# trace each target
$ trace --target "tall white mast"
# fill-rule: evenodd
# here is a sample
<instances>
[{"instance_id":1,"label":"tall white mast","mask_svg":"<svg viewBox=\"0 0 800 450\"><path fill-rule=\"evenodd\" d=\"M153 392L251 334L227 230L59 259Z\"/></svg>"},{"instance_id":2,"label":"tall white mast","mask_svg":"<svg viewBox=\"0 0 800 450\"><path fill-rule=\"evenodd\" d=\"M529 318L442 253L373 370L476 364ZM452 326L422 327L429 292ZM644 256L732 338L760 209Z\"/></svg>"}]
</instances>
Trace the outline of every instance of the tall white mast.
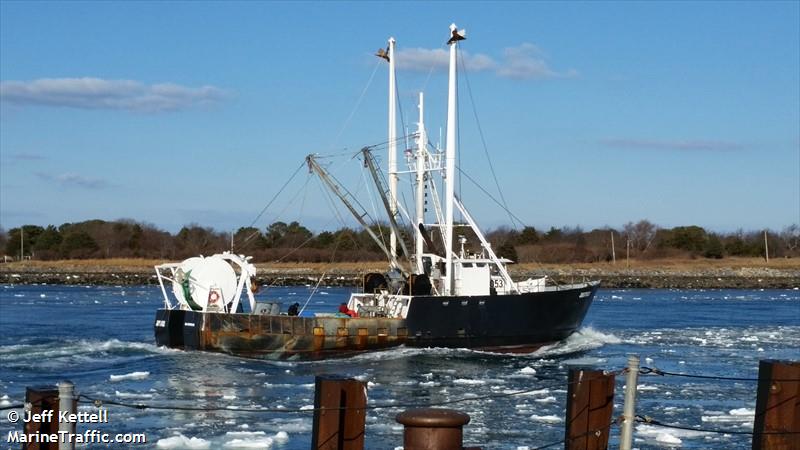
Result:
<instances>
[{"instance_id":1,"label":"tall white mast","mask_svg":"<svg viewBox=\"0 0 800 450\"><path fill-rule=\"evenodd\" d=\"M398 183L397 166L396 157L397 159L396 116L395 118L396 108L395 56L394 55L395 39L391 36L388 41L389 75L389 99L388 103L389 107L388 122L388 161L389 183L389 199L391 214L396 216L397 212L397 187ZM390 235L390 252L396 257L397 237L393 229Z\"/></svg>"},{"instance_id":2,"label":"tall white mast","mask_svg":"<svg viewBox=\"0 0 800 450\"><path fill-rule=\"evenodd\" d=\"M416 177L416 195L415 252L417 268L417 273L423 273L422 252L423 254L423 238L419 226L424 223L424 204L425 182L424 178L426 158L425 156L427 139L425 132L424 119L424 92L419 92L419 117L417 133Z\"/></svg>"},{"instance_id":3,"label":"tall white mast","mask_svg":"<svg viewBox=\"0 0 800 450\"><path fill-rule=\"evenodd\" d=\"M453 228L454 206L456 136L456 84L457 46L458 39L454 39L458 29L455 24L450 24L450 31L451 38L448 42L450 46L449 71L448 106L445 158L446 177L445 184L445 237L444 242L446 249L446 254L444 284L444 295L452 294L453 266Z\"/></svg>"}]
</instances>

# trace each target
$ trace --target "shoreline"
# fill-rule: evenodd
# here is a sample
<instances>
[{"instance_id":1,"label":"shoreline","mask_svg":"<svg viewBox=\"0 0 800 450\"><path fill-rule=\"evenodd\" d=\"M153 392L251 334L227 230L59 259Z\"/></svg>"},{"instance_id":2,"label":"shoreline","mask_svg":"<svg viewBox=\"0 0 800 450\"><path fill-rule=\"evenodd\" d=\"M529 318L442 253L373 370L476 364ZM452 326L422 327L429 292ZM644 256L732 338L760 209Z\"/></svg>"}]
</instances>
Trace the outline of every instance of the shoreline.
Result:
<instances>
[{"instance_id":1,"label":"shoreline","mask_svg":"<svg viewBox=\"0 0 800 450\"><path fill-rule=\"evenodd\" d=\"M800 260L777 260L768 264L758 259L732 259L727 261L683 260L639 261L626 268L624 263L615 265L608 263L543 265L537 264L522 264L509 267L512 278L519 280L547 275L557 283L566 284L588 280L600 280L602 288L721 289L800 289ZM136 260L101 260L77 261L31 261L0 264L0 284L107 285L157 285L157 280L152 266L162 261ZM343 286L352 287L360 285L361 274L372 271L380 271L385 267L381 262L324 264L318 263L257 264L257 282L263 286L274 285L278 286L316 284L324 273L323 284L327 286Z\"/></svg>"}]
</instances>

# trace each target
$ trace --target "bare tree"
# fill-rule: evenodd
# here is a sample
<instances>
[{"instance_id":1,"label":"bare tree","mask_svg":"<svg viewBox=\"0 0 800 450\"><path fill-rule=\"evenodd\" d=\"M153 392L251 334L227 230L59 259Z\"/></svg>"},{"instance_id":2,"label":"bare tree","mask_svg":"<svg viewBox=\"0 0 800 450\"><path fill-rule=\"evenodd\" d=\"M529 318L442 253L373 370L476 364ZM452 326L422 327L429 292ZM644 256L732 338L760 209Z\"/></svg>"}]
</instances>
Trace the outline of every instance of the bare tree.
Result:
<instances>
[{"instance_id":1,"label":"bare tree","mask_svg":"<svg viewBox=\"0 0 800 450\"><path fill-rule=\"evenodd\" d=\"M790 252L794 252L800 249L800 225L796 224L792 224L784 228L780 235L781 240L783 241L786 247Z\"/></svg>"},{"instance_id":2,"label":"bare tree","mask_svg":"<svg viewBox=\"0 0 800 450\"><path fill-rule=\"evenodd\" d=\"M643 254L650 246L654 240L655 237L658 230L658 226L646 220L641 220L637 223L629 222L623 226L623 230L630 242L631 247Z\"/></svg>"}]
</instances>

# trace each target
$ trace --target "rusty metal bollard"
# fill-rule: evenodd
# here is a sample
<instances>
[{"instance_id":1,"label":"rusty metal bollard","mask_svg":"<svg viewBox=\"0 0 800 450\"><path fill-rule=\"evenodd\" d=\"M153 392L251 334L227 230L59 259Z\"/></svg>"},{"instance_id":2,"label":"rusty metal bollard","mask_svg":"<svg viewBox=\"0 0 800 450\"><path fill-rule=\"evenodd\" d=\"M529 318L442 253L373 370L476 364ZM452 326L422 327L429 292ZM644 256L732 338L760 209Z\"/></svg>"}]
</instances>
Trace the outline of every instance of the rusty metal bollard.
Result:
<instances>
[{"instance_id":1,"label":"rusty metal bollard","mask_svg":"<svg viewBox=\"0 0 800 450\"><path fill-rule=\"evenodd\" d=\"M457 410L430 408L423 408L405 411L396 416L396 421L405 426L403 450L463 450L463 432L462 427L470 421L470 416Z\"/></svg>"}]
</instances>

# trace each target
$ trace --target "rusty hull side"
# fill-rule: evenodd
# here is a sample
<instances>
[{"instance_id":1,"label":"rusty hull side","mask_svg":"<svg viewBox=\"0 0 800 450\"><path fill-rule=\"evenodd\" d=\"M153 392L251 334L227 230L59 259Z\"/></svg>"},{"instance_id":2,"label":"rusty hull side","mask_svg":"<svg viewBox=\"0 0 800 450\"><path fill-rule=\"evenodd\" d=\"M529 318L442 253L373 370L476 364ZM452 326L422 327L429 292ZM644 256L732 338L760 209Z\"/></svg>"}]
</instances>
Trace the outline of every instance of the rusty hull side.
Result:
<instances>
[{"instance_id":1,"label":"rusty hull side","mask_svg":"<svg viewBox=\"0 0 800 450\"><path fill-rule=\"evenodd\" d=\"M408 334L404 319L371 318L309 317L241 314L195 313L202 316L202 324L198 323L198 349L228 353L240 356L273 359L317 359L349 355L360 352L377 350L398 346L406 342Z\"/></svg>"}]
</instances>

